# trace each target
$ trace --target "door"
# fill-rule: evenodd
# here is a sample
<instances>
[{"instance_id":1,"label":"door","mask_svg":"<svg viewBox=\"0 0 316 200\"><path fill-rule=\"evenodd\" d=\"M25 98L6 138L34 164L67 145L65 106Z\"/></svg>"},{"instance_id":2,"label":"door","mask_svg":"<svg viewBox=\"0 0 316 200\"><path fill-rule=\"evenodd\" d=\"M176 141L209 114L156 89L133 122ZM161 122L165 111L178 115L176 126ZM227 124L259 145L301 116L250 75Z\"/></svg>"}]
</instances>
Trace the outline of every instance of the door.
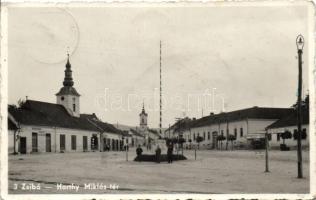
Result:
<instances>
[{"instance_id":1,"label":"door","mask_svg":"<svg viewBox=\"0 0 316 200\"><path fill-rule=\"evenodd\" d=\"M88 141L86 140L88 140L87 137L88 136L83 136L83 151L87 151L88 149Z\"/></svg>"},{"instance_id":2,"label":"door","mask_svg":"<svg viewBox=\"0 0 316 200\"><path fill-rule=\"evenodd\" d=\"M26 137L20 137L20 144L19 149L20 147L20 153L22 154L26 154L27 152L27 145L26 140L27 142Z\"/></svg>"},{"instance_id":3,"label":"door","mask_svg":"<svg viewBox=\"0 0 316 200\"><path fill-rule=\"evenodd\" d=\"M38 152L38 134L33 132L32 135L32 152Z\"/></svg>"},{"instance_id":4,"label":"door","mask_svg":"<svg viewBox=\"0 0 316 200\"><path fill-rule=\"evenodd\" d=\"M76 135L72 135L71 138L71 150L76 150Z\"/></svg>"},{"instance_id":5,"label":"door","mask_svg":"<svg viewBox=\"0 0 316 200\"><path fill-rule=\"evenodd\" d=\"M65 149L65 141L66 143L65 139L66 141L65 135L60 135L60 151L64 151Z\"/></svg>"},{"instance_id":6,"label":"door","mask_svg":"<svg viewBox=\"0 0 316 200\"><path fill-rule=\"evenodd\" d=\"M51 152L51 134L47 133L46 136L46 152Z\"/></svg>"}]
</instances>

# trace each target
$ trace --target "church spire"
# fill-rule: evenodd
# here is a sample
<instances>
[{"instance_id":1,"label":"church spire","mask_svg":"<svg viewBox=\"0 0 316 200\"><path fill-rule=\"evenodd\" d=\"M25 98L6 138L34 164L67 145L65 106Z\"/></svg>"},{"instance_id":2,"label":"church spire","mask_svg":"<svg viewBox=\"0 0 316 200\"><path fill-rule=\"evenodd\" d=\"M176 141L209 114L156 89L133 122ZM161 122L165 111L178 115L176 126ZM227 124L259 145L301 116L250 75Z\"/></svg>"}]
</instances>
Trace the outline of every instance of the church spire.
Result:
<instances>
[{"instance_id":1,"label":"church spire","mask_svg":"<svg viewBox=\"0 0 316 200\"><path fill-rule=\"evenodd\" d=\"M71 65L69 59L69 53L67 53L67 60L65 72L65 77L63 83L64 86L72 87L74 84L73 77L72 79L72 74Z\"/></svg>"},{"instance_id":2,"label":"church spire","mask_svg":"<svg viewBox=\"0 0 316 200\"><path fill-rule=\"evenodd\" d=\"M143 100L143 105L142 112L145 113L144 102Z\"/></svg>"}]
</instances>

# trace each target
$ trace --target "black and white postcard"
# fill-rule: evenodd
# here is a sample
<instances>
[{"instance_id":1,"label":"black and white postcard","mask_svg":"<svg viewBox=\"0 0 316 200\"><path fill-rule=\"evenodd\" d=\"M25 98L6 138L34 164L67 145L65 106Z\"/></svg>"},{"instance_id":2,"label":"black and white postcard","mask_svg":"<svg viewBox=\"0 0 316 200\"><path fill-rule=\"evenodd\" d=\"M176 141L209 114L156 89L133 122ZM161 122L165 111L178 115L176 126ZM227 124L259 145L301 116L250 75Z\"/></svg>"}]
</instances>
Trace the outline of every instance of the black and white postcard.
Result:
<instances>
[{"instance_id":1,"label":"black and white postcard","mask_svg":"<svg viewBox=\"0 0 316 200\"><path fill-rule=\"evenodd\" d=\"M1 3L1 199L243 199L312 199L316 196L315 166L315 6L312 1L281 1L159 2L146 2L25 2L21 3L5 2Z\"/></svg>"}]
</instances>

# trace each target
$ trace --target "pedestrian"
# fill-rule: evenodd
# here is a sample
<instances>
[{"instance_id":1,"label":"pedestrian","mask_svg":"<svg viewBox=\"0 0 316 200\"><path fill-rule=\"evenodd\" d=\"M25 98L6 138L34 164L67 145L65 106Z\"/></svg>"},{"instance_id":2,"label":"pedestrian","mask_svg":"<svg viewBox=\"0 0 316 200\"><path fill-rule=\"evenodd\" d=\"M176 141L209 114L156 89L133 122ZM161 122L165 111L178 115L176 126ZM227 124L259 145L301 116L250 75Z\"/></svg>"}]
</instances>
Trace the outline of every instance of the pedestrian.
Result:
<instances>
[{"instance_id":1,"label":"pedestrian","mask_svg":"<svg viewBox=\"0 0 316 200\"><path fill-rule=\"evenodd\" d=\"M161 150L158 144L156 151L156 162L159 163L160 163L160 160Z\"/></svg>"},{"instance_id":2,"label":"pedestrian","mask_svg":"<svg viewBox=\"0 0 316 200\"><path fill-rule=\"evenodd\" d=\"M138 145L138 148L136 150L137 157L140 157L141 155L143 151L140 145ZM139 159L138 161L140 161L140 158Z\"/></svg>"},{"instance_id":3,"label":"pedestrian","mask_svg":"<svg viewBox=\"0 0 316 200\"><path fill-rule=\"evenodd\" d=\"M172 159L173 155L173 146L171 143L168 145L167 154L168 163L172 163L173 157Z\"/></svg>"}]
</instances>

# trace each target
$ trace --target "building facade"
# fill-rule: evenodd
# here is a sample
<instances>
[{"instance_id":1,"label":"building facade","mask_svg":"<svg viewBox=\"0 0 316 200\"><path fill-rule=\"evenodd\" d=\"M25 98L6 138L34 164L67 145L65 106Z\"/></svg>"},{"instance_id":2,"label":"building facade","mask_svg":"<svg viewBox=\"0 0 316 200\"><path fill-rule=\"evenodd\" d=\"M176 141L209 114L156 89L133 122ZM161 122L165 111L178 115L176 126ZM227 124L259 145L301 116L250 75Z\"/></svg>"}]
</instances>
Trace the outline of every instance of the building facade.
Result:
<instances>
[{"instance_id":1,"label":"building facade","mask_svg":"<svg viewBox=\"0 0 316 200\"><path fill-rule=\"evenodd\" d=\"M276 149L280 148L281 143L282 144L286 144L290 149L296 149L297 147L297 135L298 131L297 126L297 112L293 110L293 113L290 115L280 119L273 123L267 127L267 131L270 135L269 139L270 139L269 143L270 147ZM309 146L309 135L310 137L309 130L309 109L303 108L302 111L302 130L301 143L303 148L308 148ZM291 138L285 139L282 138L282 133L284 133L285 132L289 132L291 136Z\"/></svg>"},{"instance_id":2,"label":"building facade","mask_svg":"<svg viewBox=\"0 0 316 200\"><path fill-rule=\"evenodd\" d=\"M185 123L182 123L181 128L173 128L173 135L179 135L185 139L184 148L203 148L207 149L226 148L249 148L254 142L264 140L266 130L266 127L278 120L290 114L293 110L286 108L269 108L253 107L251 108L216 114L212 113L208 116L198 119L187 120ZM202 137L202 141L198 142L197 137ZM226 138L222 140L219 140L220 136ZM228 140L234 136L235 140ZM168 136L168 129L166 133Z\"/></svg>"}]
</instances>

